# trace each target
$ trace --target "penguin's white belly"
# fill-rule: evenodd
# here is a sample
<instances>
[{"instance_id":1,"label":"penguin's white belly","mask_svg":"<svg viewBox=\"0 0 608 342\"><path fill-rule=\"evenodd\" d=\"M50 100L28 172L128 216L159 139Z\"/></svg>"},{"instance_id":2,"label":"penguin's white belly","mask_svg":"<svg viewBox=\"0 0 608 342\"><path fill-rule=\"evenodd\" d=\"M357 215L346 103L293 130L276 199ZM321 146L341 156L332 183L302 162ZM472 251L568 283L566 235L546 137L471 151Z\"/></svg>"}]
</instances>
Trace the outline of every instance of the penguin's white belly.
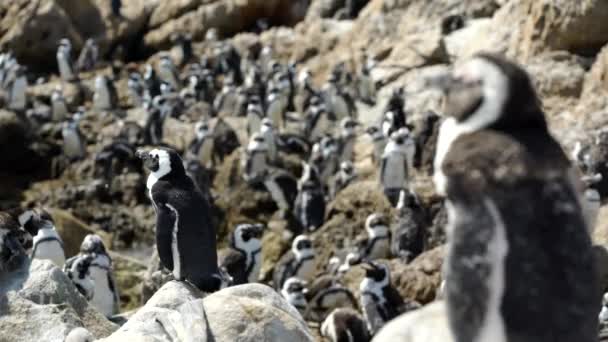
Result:
<instances>
[{"instance_id":1,"label":"penguin's white belly","mask_svg":"<svg viewBox=\"0 0 608 342\"><path fill-rule=\"evenodd\" d=\"M15 81L11 90L11 96L10 107L13 109L25 109L26 105L26 96L27 82L24 77L18 77Z\"/></svg>"},{"instance_id":2,"label":"penguin's white belly","mask_svg":"<svg viewBox=\"0 0 608 342\"><path fill-rule=\"evenodd\" d=\"M369 254L369 259L373 260L377 259L381 259L389 257L390 246L390 242L388 238L384 239L382 239L376 240Z\"/></svg>"},{"instance_id":3,"label":"penguin's white belly","mask_svg":"<svg viewBox=\"0 0 608 342\"><path fill-rule=\"evenodd\" d=\"M298 270L297 274L295 276L301 279L306 280L312 280L315 274L315 266L314 259L309 259L305 261L304 261Z\"/></svg>"},{"instance_id":4,"label":"penguin's white belly","mask_svg":"<svg viewBox=\"0 0 608 342\"><path fill-rule=\"evenodd\" d=\"M90 302L96 308L103 314L106 316L111 316L115 314L114 309L115 309L115 305L114 301L116 297L111 290L109 285L109 281L107 271L101 268L95 266L91 266L90 270L91 278L95 285L94 295Z\"/></svg>"},{"instance_id":5,"label":"penguin's white belly","mask_svg":"<svg viewBox=\"0 0 608 342\"><path fill-rule=\"evenodd\" d=\"M58 241L54 240L44 241L35 245L35 255L32 255L32 259L51 260L57 267L62 268L65 262L65 255L63 249L61 245Z\"/></svg>"},{"instance_id":6,"label":"penguin's white belly","mask_svg":"<svg viewBox=\"0 0 608 342\"><path fill-rule=\"evenodd\" d=\"M75 131L71 130L64 130L63 133L64 148L64 152L68 158L74 158L81 157L83 154L82 146L80 140L80 138Z\"/></svg>"},{"instance_id":7,"label":"penguin's white belly","mask_svg":"<svg viewBox=\"0 0 608 342\"><path fill-rule=\"evenodd\" d=\"M259 116L255 114L248 114L248 126L251 134L258 132L260 129L261 124L261 120Z\"/></svg>"},{"instance_id":8,"label":"penguin's white belly","mask_svg":"<svg viewBox=\"0 0 608 342\"><path fill-rule=\"evenodd\" d=\"M171 247L173 264L173 268L172 272L175 279L180 280L182 279L181 268L181 262L179 250L178 239L179 217L179 213L174 207L169 204L165 205L174 213L175 217L174 225L172 231Z\"/></svg>"},{"instance_id":9,"label":"penguin's white belly","mask_svg":"<svg viewBox=\"0 0 608 342\"><path fill-rule=\"evenodd\" d=\"M404 159L400 156L389 156L387 160L386 165L384 169L385 174L384 177L384 182L383 186L387 189L400 188L404 188L406 181L406 176L404 166Z\"/></svg>"}]
</instances>

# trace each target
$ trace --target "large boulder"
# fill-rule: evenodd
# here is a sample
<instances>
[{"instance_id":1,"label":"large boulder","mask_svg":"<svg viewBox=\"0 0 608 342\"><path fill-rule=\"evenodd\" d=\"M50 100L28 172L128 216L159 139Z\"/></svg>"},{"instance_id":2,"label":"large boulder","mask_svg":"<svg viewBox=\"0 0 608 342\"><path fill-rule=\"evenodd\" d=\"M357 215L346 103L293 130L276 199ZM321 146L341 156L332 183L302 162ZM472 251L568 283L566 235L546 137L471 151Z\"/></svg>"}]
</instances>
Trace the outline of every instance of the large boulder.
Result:
<instances>
[{"instance_id":1,"label":"large boulder","mask_svg":"<svg viewBox=\"0 0 608 342\"><path fill-rule=\"evenodd\" d=\"M312 337L299 313L271 288L261 284L248 284L225 289L200 299L195 299L203 294L193 292L181 282L170 282L161 289L158 294L152 297L145 306L134 315L115 333L103 341L165 341L167 336L174 340L191 340L194 336L199 341L313 341Z\"/></svg>"},{"instance_id":2,"label":"large boulder","mask_svg":"<svg viewBox=\"0 0 608 342\"><path fill-rule=\"evenodd\" d=\"M72 329L79 327L85 327L98 339L109 335L118 328L90 305L87 301L78 291L72 282L62 271L49 261L43 260L33 260L30 269L30 274L19 293L10 292L4 302L0 304L0 328L3 332L2 338L8 341L62 341Z\"/></svg>"},{"instance_id":3,"label":"large boulder","mask_svg":"<svg viewBox=\"0 0 608 342\"><path fill-rule=\"evenodd\" d=\"M403 314L386 324L377 334L372 341L375 342L450 342L454 341L449 328L447 317L446 307L444 302L435 302L417 310Z\"/></svg>"}]
</instances>

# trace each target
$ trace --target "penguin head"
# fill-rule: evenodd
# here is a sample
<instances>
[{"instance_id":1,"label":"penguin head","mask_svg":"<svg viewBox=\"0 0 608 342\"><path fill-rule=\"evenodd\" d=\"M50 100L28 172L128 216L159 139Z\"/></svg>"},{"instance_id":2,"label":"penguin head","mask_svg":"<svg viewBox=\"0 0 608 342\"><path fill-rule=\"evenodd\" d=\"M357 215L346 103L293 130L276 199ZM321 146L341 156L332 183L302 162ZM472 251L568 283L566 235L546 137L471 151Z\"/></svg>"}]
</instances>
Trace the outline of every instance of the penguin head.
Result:
<instances>
[{"instance_id":1,"label":"penguin head","mask_svg":"<svg viewBox=\"0 0 608 342\"><path fill-rule=\"evenodd\" d=\"M362 264L362 268L364 269L365 273L365 279L377 284L388 284L390 280L390 272L387 266L383 264L372 261L367 261Z\"/></svg>"},{"instance_id":2,"label":"penguin head","mask_svg":"<svg viewBox=\"0 0 608 342\"><path fill-rule=\"evenodd\" d=\"M52 229L54 226L54 222L52 216L44 209L30 209L22 213L18 218L20 225L32 236L37 236L39 229Z\"/></svg>"},{"instance_id":3,"label":"penguin head","mask_svg":"<svg viewBox=\"0 0 608 342\"><path fill-rule=\"evenodd\" d=\"M370 238L381 237L387 236L389 231L388 224L388 219L382 214L375 213L370 215L366 218L365 228Z\"/></svg>"},{"instance_id":4,"label":"penguin head","mask_svg":"<svg viewBox=\"0 0 608 342\"><path fill-rule=\"evenodd\" d=\"M263 234L264 228L263 224L239 224L236 228L233 234L231 243L233 247L246 252L253 252L261 248L261 238Z\"/></svg>"},{"instance_id":5,"label":"penguin head","mask_svg":"<svg viewBox=\"0 0 608 342\"><path fill-rule=\"evenodd\" d=\"M508 129L514 127L541 127L546 129L546 124L539 100L530 78L523 68L514 63L496 55L483 53L477 55L457 66L446 76L442 76L438 83L444 94L444 110L445 114L468 132L472 132L491 127L498 129Z\"/></svg>"},{"instance_id":6,"label":"penguin head","mask_svg":"<svg viewBox=\"0 0 608 342\"><path fill-rule=\"evenodd\" d=\"M209 127L208 123L204 120L200 121L195 125L195 132L196 136L200 139L204 137L209 134Z\"/></svg>"},{"instance_id":7,"label":"penguin head","mask_svg":"<svg viewBox=\"0 0 608 342\"><path fill-rule=\"evenodd\" d=\"M359 124L358 122L351 118L348 117L343 119L340 123L342 136L347 137L351 137L355 135L356 133L356 129Z\"/></svg>"},{"instance_id":8,"label":"penguin head","mask_svg":"<svg viewBox=\"0 0 608 342\"><path fill-rule=\"evenodd\" d=\"M356 252L349 252L346 256L343 264L338 268L338 272L342 274L346 273L351 267L360 263L361 259L360 255Z\"/></svg>"},{"instance_id":9,"label":"penguin head","mask_svg":"<svg viewBox=\"0 0 608 342\"><path fill-rule=\"evenodd\" d=\"M249 143L247 147L247 151L251 153L252 152L256 152L267 151L268 149L266 141L263 135L259 133L254 133L251 137Z\"/></svg>"},{"instance_id":10,"label":"penguin head","mask_svg":"<svg viewBox=\"0 0 608 342\"><path fill-rule=\"evenodd\" d=\"M367 127L365 131L368 135L369 135L374 139L378 138L379 136L383 136L383 133L378 126L374 125L370 125L372 126Z\"/></svg>"},{"instance_id":11,"label":"penguin head","mask_svg":"<svg viewBox=\"0 0 608 342\"><path fill-rule=\"evenodd\" d=\"M292 294L299 293L303 294L307 293L306 285L305 281L299 278L295 277L291 277L287 279L283 285L283 290L285 293Z\"/></svg>"},{"instance_id":12,"label":"penguin head","mask_svg":"<svg viewBox=\"0 0 608 342\"><path fill-rule=\"evenodd\" d=\"M293 240L292 245L292 251L298 259L305 257L308 257L314 255L314 249L310 237L303 235L299 235Z\"/></svg>"},{"instance_id":13,"label":"penguin head","mask_svg":"<svg viewBox=\"0 0 608 342\"><path fill-rule=\"evenodd\" d=\"M165 54L160 57L159 64L160 68L167 69L172 69L173 67L173 63L170 57L170 56Z\"/></svg>"},{"instance_id":14,"label":"penguin head","mask_svg":"<svg viewBox=\"0 0 608 342\"><path fill-rule=\"evenodd\" d=\"M149 170L158 180L170 174L176 176L185 175L185 171L182 160L178 153L174 150L169 148L162 148L158 147L148 152L143 150L139 150L136 152L136 156L143 161L144 167Z\"/></svg>"},{"instance_id":15,"label":"penguin head","mask_svg":"<svg viewBox=\"0 0 608 342\"><path fill-rule=\"evenodd\" d=\"M62 38L59 42L58 44L60 48L62 48L68 51L71 50L72 45L70 40L67 38Z\"/></svg>"},{"instance_id":16,"label":"penguin head","mask_svg":"<svg viewBox=\"0 0 608 342\"><path fill-rule=\"evenodd\" d=\"M343 174L350 176L355 174L355 171L353 163L350 161L345 161L340 164L340 169Z\"/></svg>"},{"instance_id":17,"label":"penguin head","mask_svg":"<svg viewBox=\"0 0 608 342\"><path fill-rule=\"evenodd\" d=\"M272 120L268 118L264 118L261 122L261 131L265 132L268 131L272 132L274 128L274 126Z\"/></svg>"},{"instance_id":18,"label":"penguin head","mask_svg":"<svg viewBox=\"0 0 608 342\"><path fill-rule=\"evenodd\" d=\"M80 252L84 254L89 254L106 255L108 254L105 247L103 241L99 235L93 234L89 234L85 236L85 237L80 247Z\"/></svg>"}]
</instances>

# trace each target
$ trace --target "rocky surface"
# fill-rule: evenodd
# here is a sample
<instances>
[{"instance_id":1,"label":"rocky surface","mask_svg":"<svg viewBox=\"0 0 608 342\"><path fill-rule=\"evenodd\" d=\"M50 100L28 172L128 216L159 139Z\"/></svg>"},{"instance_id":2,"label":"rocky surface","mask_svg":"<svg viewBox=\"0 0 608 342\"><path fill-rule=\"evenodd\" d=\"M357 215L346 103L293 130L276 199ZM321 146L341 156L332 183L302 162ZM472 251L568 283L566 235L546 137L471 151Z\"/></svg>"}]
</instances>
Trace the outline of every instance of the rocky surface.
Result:
<instances>
[{"instance_id":1,"label":"rocky surface","mask_svg":"<svg viewBox=\"0 0 608 342\"><path fill-rule=\"evenodd\" d=\"M418 310L404 314L396 318L381 329L373 339L372 342L449 342L453 341L448 325L445 303L440 301L428 305Z\"/></svg>"}]
</instances>

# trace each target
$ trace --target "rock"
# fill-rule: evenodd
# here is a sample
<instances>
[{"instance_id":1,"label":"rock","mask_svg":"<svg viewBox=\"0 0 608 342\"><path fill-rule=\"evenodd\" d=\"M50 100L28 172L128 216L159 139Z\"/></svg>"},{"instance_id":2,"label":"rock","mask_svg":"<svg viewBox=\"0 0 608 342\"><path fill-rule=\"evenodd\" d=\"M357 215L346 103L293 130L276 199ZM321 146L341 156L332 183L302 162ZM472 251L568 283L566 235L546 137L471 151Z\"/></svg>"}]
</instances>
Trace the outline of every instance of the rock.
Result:
<instances>
[{"instance_id":1,"label":"rock","mask_svg":"<svg viewBox=\"0 0 608 342\"><path fill-rule=\"evenodd\" d=\"M141 292L143 280L145 275L146 265L135 259L120 253L110 251L110 255L112 259L113 273L116 283L116 285L119 289L121 311L126 311L141 307Z\"/></svg>"},{"instance_id":2,"label":"rock","mask_svg":"<svg viewBox=\"0 0 608 342\"><path fill-rule=\"evenodd\" d=\"M184 303L203 297L205 295L197 289L183 282L173 280L163 285L145 304L146 306L151 307L175 310Z\"/></svg>"},{"instance_id":3,"label":"rock","mask_svg":"<svg viewBox=\"0 0 608 342\"><path fill-rule=\"evenodd\" d=\"M64 250L66 254L66 257L70 257L74 255L78 254L82 242L85 236L89 234L99 234L104 240L104 244L110 249L112 245L111 240L107 235L102 232L98 232L92 229L83 222L65 210L50 208L49 211L55 222L55 226L64 243Z\"/></svg>"},{"instance_id":4,"label":"rock","mask_svg":"<svg viewBox=\"0 0 608 342\"><path fill-rule=\"evenodd\" d=\"M78 291L72 282L62 271L49 261L34 259L31 264L29 277L19 292L9 294L7 302L2 304L4 313L0 318L0 327L3 332L3 338L12 341L45 341L58 340L62 341L73 328L84 326L97 338L105 337L111 334L117 327L91 306L87 301ZM9 328L18 321L19 329Z\"/></svg>"},{"instance_id":5,"label":"rock","mask_svg":"<svg viewBox=\"0 0 608 342\"><path fill-rule=\"evenodd\" d=\"M608 45L606 45L597 56L590 70L585 76L579 111L581 114L586 116L593 112L602 110L608 107ZM588 120L592 127L600 127L596 124L602 124L602 122L592 122ZM604 115L599 116L605 120L606 116Z\"/></svg>"},{"instance_id":6,"label":"rock","mask_svg":"<svg viewBox=\"0 0 608 342\"><path fill-rule=\"evenodd\" d=\"M146 303L162 286L166 284L173 279L172 274L163 268L160 261L156 248L155 247L143 279L141 291L141 302Z\"/></svg>"},{"instance_id":7,"label":"rock","mask_svg":"<svg viewBox=\"0 0 608 342\"><path fill-rule=\"evenodd\" d=\"M376 342L450 342L454 341L449 328L447 317L446 307L444 302L435 302L415 311L409 312L398 317L386 324L371 341Z\"/></svg>"},{"instance_id":8,"label":"rock","mask_svg":"<svg viewBox=\"0 0 608 342\"><path fill-rule=\"evenodd\" d=\"M61 86L63 95L69 108L75 111L78 106L81 105L85 95L85 90L81 83L63 82L58 78L52 79L52 81L38 85L32 85L28 87L28 94L40 101L49 102L53 91L59 86Z\"/></svg>"},{"instance_id":9,"label":"rock","mask_svg":"<svg viewBox=\"0 0 608 342\"><path fill-rule=\"evenodd\" d=\"M156 300L152 299L115 333L103 341L164 341L168 335L177 340L186 340L196 335L198 341L313 341L312 336L298 312L293 308L278 294L268 286L256 284L248 284L225 289L201 299L186 298L185 302L179 296L184 294L183 284L176 282L170 282L163 287L161 296L184 303L174 309L154 306Z\"/></svg>"},{"instance_id":10,"label":"rock","mask_svg":"<svg viewBox=\"0 0 608 342\"><path fill-rule=\"evenodd\" d=\"M402 261L397 259L391 260L391 268L393 271L392 282L403 296L407 298L413 299L420 303L425 304L430 302L435 299L436 292L441 283L442 275L441 276L444 253L444 247L438 247L425 252L413 260L410 264L404 265Z\"/></svg>"},{"instance_id":11,"label":"rock","mask_svg":"<svg viewBox=\"0 0 608 342\"><path fill-rule=\"evenodd\" d=\"M196 8L203 3L210 3L215 0L180 0L178 1L170 1L160 2L158 6L154 10L151 15L148 25L151 29L157 28L169 20L174 19Z\"/></svg>"},{"instance_id":12,"label":"rock","mask_svg":"<svg viewBox=\"0 0 608 342\"><path fill-rule=\"evenodd\" d=\"M27 152L29 141L27 127L23 120L19 118L16 113L4 110L0 110L0 170L15 171L22 170L24 166L32 163L24 163L24 157L28 157L32 154Z\"/></svg>"}]
</instances>

